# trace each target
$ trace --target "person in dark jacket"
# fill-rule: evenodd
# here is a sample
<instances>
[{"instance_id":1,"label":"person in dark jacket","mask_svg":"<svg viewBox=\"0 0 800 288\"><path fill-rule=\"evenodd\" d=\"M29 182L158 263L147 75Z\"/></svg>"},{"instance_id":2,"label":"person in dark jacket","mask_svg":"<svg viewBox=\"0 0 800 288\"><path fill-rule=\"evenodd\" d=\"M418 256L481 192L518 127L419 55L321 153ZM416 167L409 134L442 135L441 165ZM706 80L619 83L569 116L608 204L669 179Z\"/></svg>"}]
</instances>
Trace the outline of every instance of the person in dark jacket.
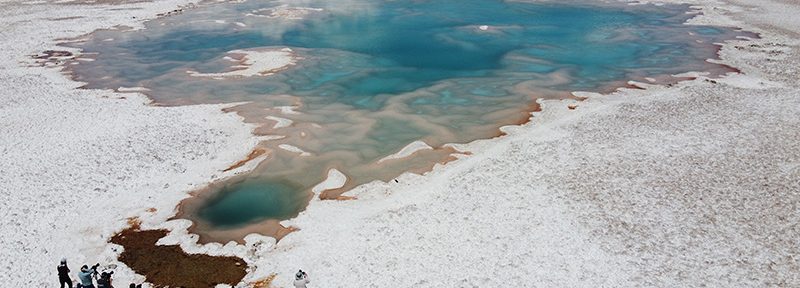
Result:
<instances>
[{"instance_id":1,"label":"person in dark jacket","mask_svg":"<svg viewBox=\"0 0 800 288\"><path fill-rule=\"evenodd\" d=\"M59 277L60 287L63 288L65 287L65 283L67 288L72 288L72 281L70 277L69 278L69 273L70 271L67 265L67 261L66 258L62 258L60 263L61 264L57 266L58 275Z\"/></svg>"},{"instance_id":2,"label":"person in dark jacket","mask_svg":"<svg viewBox=\"0 0 800 288\"><path fill-rule=\"evenodd\" d=\"M111 281L111 276L113 273L113 271L109 272L101 272L100 277L97 281L97 287L100 288L113 288Z\"/></svg>"}]
</instances>

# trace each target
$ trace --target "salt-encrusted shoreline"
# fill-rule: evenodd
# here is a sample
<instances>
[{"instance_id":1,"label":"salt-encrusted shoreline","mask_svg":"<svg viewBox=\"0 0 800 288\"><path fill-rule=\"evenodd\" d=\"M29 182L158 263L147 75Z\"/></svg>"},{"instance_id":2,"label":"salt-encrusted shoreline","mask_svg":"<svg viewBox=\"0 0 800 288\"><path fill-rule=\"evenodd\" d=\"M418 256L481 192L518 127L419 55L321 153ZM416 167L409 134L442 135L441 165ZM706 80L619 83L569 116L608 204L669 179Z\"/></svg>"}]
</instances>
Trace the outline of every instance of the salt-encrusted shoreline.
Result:
<instances>
[{"instance_id":1,"label":"salt-encrusted shoreline","mask_svg":"<svg viewBox=\"0 0 800 288\"><path fill-rule=\"evenodd\" d=\"M0 5L0 51L0 147L0 209L2 216L0 243L0 258L4 261L0 282L7 286L24 287L55 287L57 283L54 265L63 257L68 258L73 273L83 264L119 265L115 257L120 246L108 244L108 238L128 225L126 218L137 216L146 222L159 225L174 214L175 205L192 190L229 174L221 171L247 155L257 142L248 126L234 113L222 113L223 105L205 105L169 108L148 106L149 99L131 89L124 89L124 94L109 91L76 89L81 85L60 74L58 68L36 67L30 56L46 50L67 50L56 45L58 39L77 37L101 28L123 25L140 28L143 20L192 2L180 0L122 5L83 5L3 1ZM141 282L144 278L134 275L128 268L115 268L116 287L127 286L129 281Z\"/></svg>"},{"instance_id":2,"label":"salt-encrusted shoreline","mask_svg":"<svg viewBox=\"0 0 800 288\"><path fill-rule=\"evenodd\" d=\"M707 13L691 22L738 26L761 32L764 39L725 45L722 60L746 73L718 80L697 79L668 88L656 87L591 97L570 111L566 103L548 101L530 124L505 129L510 136L458 147L477 153L422 176L405 175L396 183L371 183L347 194L360 198L352 202L314 201L298 218L285 222L303 229L284 238L279 245L264 237L247 236L247 245L193 244L197 239L185 234L186 219L161 223L182 195L248 154L254 142L234 115L220 115L218 106L154 108L141 105L145 99L110 100L114 92L73 90L77 85L50 70L13 66L36 45L4 41L5 54L0 75L5 85L0 104L3 154L12 157L0 164L1 179L4 238L0 258L9 260L1 283L53 285L53 265L64 255L70 257L73 269L83 262L114 262L105 237L122 228L125 216L143 216L145 227L166 227L174 230L162 243L180 243L188 252L225 253L242 257L256 268L245 280L255 280L277 272L276 285L287 286L297 267L309 271L315 284L335 287L375 285L379 287L524 286L733 286L800 285L797 261L798 215L795 210L800 200L800 137L795 128L800 126L797 36L784 34L800 28L791 18L800 8L764 0L753 4L769 10L770 20L752 16L761 12L713 1L693 1ZM3 18L12 29L1 37L44 31L46 19L45 8L4 3ZM154 10L109 12L96 23L70 19L69 28L120 24L136 11L138 18L172 9L175 2L133 4ZM119 266L115 277L125 285L131 272ZM141 203L160 205L156 216L148 215ZM35 42L52 44L49 35L35 35ZM90 31L52 31L69 37ZM98 12L92 8L59 14ZM20 270L35 277L18 277Z\"/></svg>"},{"instance_id":3,"label":"salt-encrusted shoreline","mask_svg":"<svg viewBox=\"0 0 800 288\"><path fill-rule=\"evenodd\" d=\"M295 64L295 57L291 48L287 48L273 49L249 50L236 50L228 52L228 54L239 55L240 60L225 56L239 63L239 65L233 66L234 70L226 72L216 73L202 73L194 71L187 71L188 74L195 77L207 77L217 79L223 79L231 77L240 77L267 76L271 75L278 71Z\"/></svg>"},{"instance_id":4,"label":"salt-encrusted shoreline","mask_svg":"<svg viewBox=\"0 0 800 288\"><path fill-rule=\"evenodd\" d=\"M301 228L270 248L271 243L249 239L247 257L259 267L249 277L254 280L277 272L276 285L290 286L291 272L298 267L310 272L313 280L326 286L427 287L485 287L518 286L593 287L659 287L800 285L797 261L798 216L794 208L800 200L800 135L791 128L800 126L800 87L796 36L783 34L787 30L800 31L800 25L783 27L800 8L793 5L762 12L717 1L671 1L696 5L705 13L689 23L740 27L762 33L763 39L726 43L721 52L723 62L745 72L716 80L703 77L670 87L648 86L648 90L626 90L609 95L581 94L590 98L570 111L569 102L546 101L531 123L518 127L507 127L510 136L459 146L475 155L438 168L425 176L405 175L396 183L371 183L348 193L360 200L344 202L315 201L297 218L283 223ZM742 22L760 13L773 14L770 27Z\"/></svg>"}]
</instances>

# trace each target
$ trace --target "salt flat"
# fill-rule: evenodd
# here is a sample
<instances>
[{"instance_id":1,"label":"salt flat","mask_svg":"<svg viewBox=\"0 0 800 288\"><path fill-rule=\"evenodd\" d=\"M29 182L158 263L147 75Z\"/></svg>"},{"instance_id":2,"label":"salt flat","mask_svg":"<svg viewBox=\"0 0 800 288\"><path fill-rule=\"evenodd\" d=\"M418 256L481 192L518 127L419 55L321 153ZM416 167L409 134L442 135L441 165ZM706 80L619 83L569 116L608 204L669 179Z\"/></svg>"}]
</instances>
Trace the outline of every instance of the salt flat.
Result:
<instances>
[{"instance_id":1,"label":"salt flat","mask_svg":"<svg viewBox=\"0 0 800 288\"><path fill-rule=\"evenodd\" d=\"M284 222L302 229L276 243L264 237L252 236L246 245L194 244L197 238L186 234L187 220L164 222L187 191L227 174L220 172L247 155L256 142L237 116L220 112L221 106L151 107L134 94L82 90L51 68L29 67L28 55L54 48L54 38L78 36L97 28L123 24L137 26L140 20L185 4L177 1L115 5L64 6L3 1L2 13L0 89L0 191L2 222L0 282L15 286L53 286L56 282L55 266L61 257L68 257L74 272L81 263L116 263L116 285L143 279L113 260L118 248L105 242L110 235L126 226L127 217L140 216L145 227L168 227L174 230L162 243L180 243L187 251L239 255L254 268L245 281L257 280L277 272L276 285L285 288L298 267L310 273L313 287L351 287L626 286L711 286L715 287L800 286L800 204L800 58L797 21L793 20L800 7L790 1L751 1L745 4L719 1L683 1L701 6L706 15L691 21L695 23L736 25L761 33L762 39L727 43L721 52L724 63L741 69L744 74L717 80L700 78L670 87L655 87L590 97L569 111L567 101L547 101L529 124L506 129L510 136L462 146L474 153L423 176L404 175L396 182L367 184L346 194L359 197L353 201L314 201L298 218Z\"/></svg>"},{"instance_id":2,"label":"salt flat","mask_svg":"<svg viewBox=\"0 0 800 288\"><path fill-rule=\"evenodd\" d=\"M4 259L0 284L25 287L51 287L57 285L54 261L66 256L74 273L83 264L101 262L106 265L116 258L112 247L107 243L108 237L125 225L126 218L145 213L162 221L173 214L175 205L189 191L223 175L220 168L243 158L256 141L238 116L221 112L219 105L166 108L147 106L149 101L140 94L75 89L80 85L69 80L54 68L26 67L34 64L31 55L50 49L64 50L54 45L56 38L76 37L99 28L120 24L135 26L139 19L175 9L180 1L123 5L90 5L26 4L20 1L4 1L0 10L0 48L0 138L0 213L1 217L0 258ZM150 208L157 209L154 215L144 210Z\"/></svg>"}]
</instances>

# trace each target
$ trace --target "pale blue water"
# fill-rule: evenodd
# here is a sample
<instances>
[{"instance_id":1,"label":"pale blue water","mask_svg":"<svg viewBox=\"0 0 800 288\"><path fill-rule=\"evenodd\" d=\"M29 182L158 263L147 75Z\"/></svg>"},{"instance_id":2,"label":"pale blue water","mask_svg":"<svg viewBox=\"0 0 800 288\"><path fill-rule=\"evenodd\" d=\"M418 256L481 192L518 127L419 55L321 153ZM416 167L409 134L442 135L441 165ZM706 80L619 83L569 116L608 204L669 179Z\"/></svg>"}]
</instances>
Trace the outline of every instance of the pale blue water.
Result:
<instances>
[{"instance_id":1,"label":"pale blue water","mask_svg":"<svg viewBox=\"0 0 800 288\"><path fill-rule=\"evenodd\" d=\"M88 88L147 87L152 98L160 104L173 105L251 101L236 110L250 122L264 124L259 133L288 136L283 139L261 143L273 153L242 185L226 188L195 213L198 221L205 221L219 229L239 226L269 218L289 218L302 209L311 187L323 180L329 168L337 168L349 176L348 188L377 179L388 180L407 170L423 170L436 162L443 162L450 150L442 149L389 163L376 162L415 140L422 140L435 147L497 136L499 126L524 121L536 98L566 98L574 90L604 91L627 80L654 76L662 80L670 74L692 71L727 72L726 68L703 61L716 56L716 46L710 44L742 34L729 29L685 25L687 7L568 4L533 4L492 0L356 1L305 1L303 6L323 9L298 20L253 16L270 14L257 9L280 6L278 1L251 1L239 4L217 4L191 10L183 14L149 22L145 30L132 32L98 31L82 47L89 52L99 52L94 62L86 62L71 68L77 79L88 82ZM229 50L289 46L301 58L296 65L272 76L219 80L186 76L186 70L221 73L231 64L223 58ZM271 115L295 120L293 127L270 129L272 122L262 118ZM292 144L314 155L305 158L278 148L278 144ZM269 108L294 104L301 115L286 115ZM486 32L477 28L487 24ZM219 19L227 24L213 23Z\"/></svg>"}]
</instances>

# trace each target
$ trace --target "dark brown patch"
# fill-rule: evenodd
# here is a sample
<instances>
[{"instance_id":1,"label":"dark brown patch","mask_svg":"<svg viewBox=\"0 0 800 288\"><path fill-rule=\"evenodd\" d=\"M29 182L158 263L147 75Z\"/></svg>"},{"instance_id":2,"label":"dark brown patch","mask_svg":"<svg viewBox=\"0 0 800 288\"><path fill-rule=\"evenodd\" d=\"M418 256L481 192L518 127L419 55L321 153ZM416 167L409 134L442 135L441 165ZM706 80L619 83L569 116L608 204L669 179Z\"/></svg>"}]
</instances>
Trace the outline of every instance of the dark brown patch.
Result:
<instances>
[{"instance_id":1,"label":"dark brown patch","mask_svg":"<svg viewBox=\"0 0 800 288\"><path fill-rule=\"evenodd\" d=\"M42 52L42 55L38 55L33 58L40 59L48 59L52 57L72 57L73 55L74 54L68 51L52 50L46 50Z\"/></svg>"},{"instance_id":2,"label":"dark brown patch","mask_svg":"<svg viewBox=\"0 0 800 288\"><path fill-rule=\"evenodd\" d=\"M147 281L157 287L171 287L202 288L213 287L218 284L236 285L243 279L246 274L247 265L241 258L229 256L213 256L202 254L189 254L185 252L177 245L156 245L157 241L167 235L167 230L139 230L135 227L131 227L113 236L109 242L125 247L118 259L139 274L144 275Z\"/></svg>"}]
</instances>

